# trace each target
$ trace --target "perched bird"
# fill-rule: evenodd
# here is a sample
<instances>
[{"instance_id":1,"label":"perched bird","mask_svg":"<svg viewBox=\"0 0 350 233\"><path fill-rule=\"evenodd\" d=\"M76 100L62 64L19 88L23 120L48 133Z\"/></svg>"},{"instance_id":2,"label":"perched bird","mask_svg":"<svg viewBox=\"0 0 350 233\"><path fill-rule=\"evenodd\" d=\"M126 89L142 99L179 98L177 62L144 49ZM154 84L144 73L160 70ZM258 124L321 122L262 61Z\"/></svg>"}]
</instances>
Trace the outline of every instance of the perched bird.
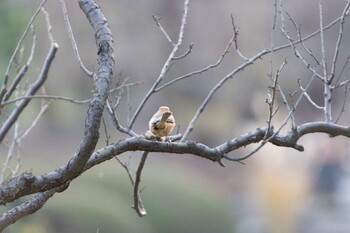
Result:
<instances>
[{"instance_id":1,"label":"perched bird","mask_svg":"<svg viewBox=\"0 0 350 233\"><path fill-rule=\"evenodd\" d=\"M159 137L169 136L174 128L175 126L175 120L168 106L161 106L158 111L154 114L149 122L149 129L154 136Z\"/></svg>"}]
</instances>

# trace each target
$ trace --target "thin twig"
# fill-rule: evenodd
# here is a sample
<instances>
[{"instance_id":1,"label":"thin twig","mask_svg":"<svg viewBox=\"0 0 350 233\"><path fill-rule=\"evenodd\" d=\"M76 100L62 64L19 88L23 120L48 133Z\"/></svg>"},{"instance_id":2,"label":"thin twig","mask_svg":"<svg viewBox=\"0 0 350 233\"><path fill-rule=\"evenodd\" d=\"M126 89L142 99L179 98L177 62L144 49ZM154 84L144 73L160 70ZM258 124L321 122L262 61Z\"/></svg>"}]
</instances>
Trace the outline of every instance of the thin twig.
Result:
<instances>
[{"instance_id":1,"label":"thin twig","mask_svg":"<svg viewBox=\"0 0 350 233\"><path fill-rule=\"evenodd\" d=\"M32 26L33 22L36 18L42 7L43 7L47 0L43 0L31 18L28 23L27 26L18 42L14 51L11 57L5 72L4 75L3 84L0 90L0 104L7 90L8 81L9 79L9 75L10 69L13 64L14 60L15 59L17 54L20 49L23 42L29 30Z\"/></svg>"},{"instance_id":2,"label":"thin twig","mask_svg":"<svg viewBox=\"0 0 350 233\"><path fill-rule=\"evenodd\" d=\"M280 0L281 22L282 25L281 28L283 34L287 39L289 41L290 45L293 49L295 56L300 59L306 68L308 69L318 77L321 81L326 82L324 76L320 75L314 67L312 67L310 63L304 58L296 47L296 44L294 39L290 37L285 24L284 13L282 2L281 0ZM300 38L299 39L299 43L301 43L306 51L315 59L318 64L320 63L317 60L307 48L304 43L304 39ZM287 14L287 15L294 26L299 33L299 38L301 35L300 31L296 25L295 21L293 20L289 14Z\"/></svg>"},{"instance_id":3,"label":"thin twig","mask_svg":"<svg viewBox=\"0 0 350 233\"><path fill-rule=\"evenodd\" d=\"M48 104L44 104L41 108L39 112L28 128L23 132L17 140L21 140L29 135L30 131L36 126L39 120L47 110L49 106L50 103L46 103Z\"/></svg>"},{"instance_id":4,"label":"thin twig","mask_svg":"<svg viewBox=\"0 0 350 233\"><path fill-rule=\"evenodd\" d=\"M106 105L107 107L107 111L109 115L112 122L113 123L117 130L130 136L137 136L137 134L132 130L122 126L119 122L119 120L111 103L109 102L111 101L107 101Z\"/></svg>"},{"instance_id":5,"label":"thin twig","mask_svg":"<svg viewBox=\"0 0 350 233\"><path fill-rule=\"evenodd\" d=\"M181 59L185 57L192 52L193 46L195 44L191 43L187 51L183 54L179 56L171 58L174 60L178 60Z\"/></svg>"},{"instance_id":6,"label":"thin twig","mask_svg":"<svg viewBox=\"0 0 350 233\"><path fill-rule=\"evenodd\" d=\"M155 89L155 92L157 92L170 85L181 80L198 74L201 74L218 66L219 66L225 57L229 52L229 49L232 44L234 39L234 35L233 35L226 46L226 47L224 50L224 51L216 62L207 66L203 68L186 74L172 80Z\"/></svg>"},{"instance_id":7,"label":"thin twig","mask_svg":"<svg viewBox=\"0 0 350 233\"><path fill-rule=\"evenodd\" d=\"M128 125L128 128L131 129L136 119L140 113L142 109L148 100L155 91L160 82L162 81L168 69L171 64L171 62L175 56L176 53L183 41L184 31L187 19L188 9L189 0L184 0L184 9L182 17L182 19L177 42L174 46L165 63L163 66L161 71L157 79L153 84L151 88L145 96L139 105L134 114L131 118Z\"/></svg>"},{"instance_id":8,"label":"thin twig","mask_svg":"<svg viewBox=\"0 0 350 233\"><path fill-rule=\"evenodd\" d=\"M297 31L297 34L299 38L300 41L301 39L301 43L300 43L303 47L304 49L316 63L318 65L320 65L320 63L313 53L312 52L306 45L304 41L302 39L301 26L299 25L298 27L296 23L290 15L286 12L287 16L288 16L290 21L292 22L294 26L296 31Z\"/></svg>"},{"instance_id":9,"label":"thin twig","mask_svg":"<svg viewBox=\"0 0 350 233\"><path fill-rule=\"evenodd\" d=\"M289 120L292 116L293 113L295 109L299 104L303 96L304 96L303 93L301 93L295 103L294 108L289 111L283 122L278 129L267 138L266 137L267 133L266 132L264 136L265 140L262 140L258 146L253 150L247 154L243 156L236 158L225 155L223 157L228 160L231 161L236 161L234 162L242 161L250 157L257 152L269 142L275 138L279 133L286 125ZM315 75L314 74L307 84L305 88L305 91L309 88L314 79ZM296 129L296 127L293 127L292 129L293 133ZM272 129L267 129L267 132L270 132L271 130Z\"/></svg>"},{"instance_id":10,"label":"thin twig","mask_svg":"<svg viewBox=\"0 0 350 233\"><path fill-rule=\"evenodd\" d=\"M130 169L130 166L124 162L121 161L118 156L113 157L118 161L121 166L125 169L128 174L128 176L131 182L131 183L133 187L135 183L131 170Z\"/></svg>"},{"instance_id":11,"label":"thin twig","mask_svg":"<svg viewBox=\"0 0 350 233\"><path fill-rule=\"evenodd\" d=\"M84 65L81 59L78 48L77 44L74 37L73 30L72 30L68 15L67 9L64 0L60 0L62 10L68 33L69 38L71 42L74 53L75 56L80 66L80 67L86 74L88 76L93 79L94 73L88 70Z\"/></svg>"},{"instance_id":12,"label":"thin twig","mask_svg":"<svg viewBox=\"0 0 350 233\"><path fill-rule=\"evenodd\" d=\"M286 107L288 112L292 111L291 110L291 108L281 87L278 82L275 83L273 77L273 59L274 51L271 52L270 65L270 71L268 77L270 77L271 81L276 85L276 90L280 95ZM278 10L278 6L277 1L279 0L275 0L273 6L274 4L274 13L273 24L272 29L270 43L271 41L270 48L272 51L274 47L274 36L276 28L277 16ZM290 119L292 128L296 128L295 127L294 115L292 114Z\"/></svg>"},{"instance_id":13,"label":"thin twig","mask_svg":"<svg viewBox=\"0 0 350 233\"><path fill-rule=\"evenodd\" d=\"M300 79L298 80L298 84L300 88L302 91L302 93L307 99L315 108L320 110L324 110L324 107L322 106L320 106L314 102L310 96L304 88L302 87Z\"/></svg>"},{"instance_id":14,"label":"thin twig","mask_svg":"<svg viewBox=\"0 0 350 233\"><path fill-rule=\"evenodd\" d=\"M8 150L8 154L4 163L3 164L3 169L0 178L0 183L3 181L7 170L10 169L9 164L13 156L14 151L15 147L20 146L21 142L22 139L29 135L30 131L36 126L39 120L46 111L48 108L48 104L46 104L41 107L41 109L35 118L27 129L20 135L19 132L19 123L17 120L14 127L14 134L12 142ZM12 177L16 175L20 167L20 154L17 155L18 162L15 169L12 172Z\"/></svg>"},{"instance_id":15,"label":"thin twig","mask_svg":"<svg viewBox=\"0 0 350 233\"><path fill-rule=\"evenodd\" d=\"M275 76L272 81L273 81L273 86L271 87L269 87L268 93L268 97L266 100L267 103L269 107L269 114L267 122L267 128L270 129L272 124L272 120L278 109L274 110L274 106L276 99L276 93L278 84L278 80L281 73L287 62L286 58L283 63L282 63L280 67L277 71ZM269 131L267 131L266 136L267 137ZM273 93L270 93L271 92Z\"/></svg>"},{"instance_id":16,"label":"thin twig","mask_svg":"<svg viewBox=\"0 0 350 233\"><path fill-rule=\"evenodd\" d=\"M347 97L348 86L346 85L345 84L344 98L341 111L340 112L335 122L336 125L340 119L342 115L345 111L345 109Z\"/></svg>"},{"instance_id":17,"label":"thin twig","mask_svg":"<svg viewBox=\"0 0 350 233\"><path fill-rule=\"evenodd\" d=\"M341 42L342 42L344 26L345 21L345 17L347 12L350 7L350 1L347 1L347 3L340 18L340 22L338 36L336 44L333 58L332 62L332 66L329 81L331 84L335 76L336 66L339 54Z\"/></svg>"},{"instance_id":18,"label":"thin twig","mask_svg":"<svg viewBox=\"0 0 350 233\"><path fill-rule=\"evenodd\" d=\"M278 79L280 75L281 72L287 63L285 59L277 71L274 79L273 80L273 86L269 88L272 90L272 94L269 94L269 98L265 101L268 103L269 107L269 115L267 123L267 130L259 146L257 147L252 151L246 155L239 158L233 158L227 155L222 156L228 160L232 161L239 162L242 160L246 159L254 154L258 151L275 136L276 136L281 129L279 130L275 133L271 135L270 134L270 130L274 129L273 128L271 122L272 124L272 119L273 117L276 113L278 109L274 110L274 105L276 97L276 92L278 84ZM285 126L288 121L288 119L287 119L284 124ZM290 116L292 116L292 111L290 111Z\"/></svg>"},{"instance_id":19,"label":"thin twig","mask_svg":"<svg viewBox=\"0 0 350 233\"><path fill-rule=\"evenodd\" d=\"M11 57L8 65L5 72L3 85L6 86L8 81L10 68L15 58L17 53L19 50L21 46L23 41L32 25L39 12L40 12L42 7L43 7L47 0L43 0L31 18L28 23L26 28L18 42L16 47Z\"/></svg>"},{"instance_id":20,"label":"thin twig","mask_svg":"<svg viewBox=\"0 0 350 233\"><path fill-rule=\"evenodd\" d=\"M119 85L113 88L111 88L110 93L114 92L115 91L120 90L125 88L139 85L145 83L142 81L139 82L127 83L126 82Z\"/></svg>"},{"instance_id":21,"label":"thin twig","mask_svg":"<svg viewBox=\"0 0 350 233\"><path fill-rule=\"evenodd\" d=\"M272 52L274 52L290 47L309 39L319 34L321 30L325 31L331 27L335 24L340 20L340 17L339 17L326 26L306 36L301 40L291 41L287 44L275 47L275 48L270 49L266 49L256 54L233 70L222 79L209 93L206 98L202 103L202 104L198 109L196 113L190 122L181 140L179 141L183 142L187 140L188 136L193 129L195 123L199 117L199 116L204 110L206 106L212 97L215 93L226 81L234 76L234 75L248 66L253 64L253 62ZM322 78L323 77L316 73L318 72L314 72L315 75ZM293 108L290 112L290 114L292 114L294 110ZM290 118L289 116L288 119Z\"/></svg>"},{"instance_id":22,"label":"thin twig","mask_svg":"<svg viewBox=\"0 0 350 233\"><path fill-rule=\"evenodd\" d=\"M50 20L49 14L45 9L43 6L41 9L41 11L44 13L47 26L47 30L49 39L51 44L55 42L53 38L52 32L52 28Z\"/></svg>"},{"instance_id":23,"label":"thin twig","mask_svg":"<svg viewBox=\"0 0 350 233\"><path fill-rule=\"evenodd\" d=\"M26 63L19 72L13 80L13 81L6 92L6 93L4 96L2 101L5 102L8 100L18 85L27 72L33 59L36 45L36 38L35 29L33 25L31 25L32 33L32 44L30 54ZM2 106L6 104L4 103L0 104L2 105Z\"/></svg>"},{"instance_id":24,"label":"thin twig","mask_svg":"<svg viewBox=\"0 0 350 233\"><path fill-rule=\"evenodd\" d=\"M152 15L152 17L155 21L157 25L161 31L165 36L167 40L171 43L171 45L175 47L176 45L170 37L169 35L163 27L160 22L160 20L161 18L155 15Z\"/></svg>"},{"instance_id":25,"label":"thin twig","mask_svg":"<svg viewBox=\"0 0 350 233\"><path fill-rule=\"evenodd\" d=\"M333 89L337 87L340 81L340 79L341 79L346 67L348 64L350 57L350 55L348 55L346 60L343 66L342 67L342 68L339 74L334 86L333 85Z\"/></svg>"},{"instance_id":26,"label":"thin twig","mask_svg":"<svg viewBox=\"0 0 350 233\"><path fill-rule=\"evenodd\" d=\"M134 208L138 215L141 217L147 214L141 199L139 187L141 180L141 176L142 170L143 168L149 152L145 151L144 151L141 158L137 171L136 170L136 175L134 187Z\"/></svg>"},{"instance_id":27,"label":"thin twig","mask_svg":"<svg viewBox=\"0 0 350 233\"><path fill-rule=\"evenodd\" d=\"M221 79L210 91L205 99L197 110L197 111L188 125L186 129L180 142L183 142L187 140L188 136L192 131L196 122L198 119L201 113L202 113L214 94L215 94L217 90L221 88L222 86L228 79L233 78L234 75L242 70L246 67L254 63L252 62L258 59L264 54L265 54L270 50L266 50L259 53L248 60L233 70Z\"/></svg>"},{"instance_id":28,"label":"thin twig","mask_svg":"<svg viewBox=\"0 0 350 233\"><path fill-rule=\"evenodd\" d=\"M350 83L350 79L348 79L344 81L339 83L336 85L330 88L333 89L331 90L338 88L349 84Z\"/></svg>"},{"instance_id":29,"label":"thin twig","mask_svg":"<svg viewBox=\"0 0 350 233\"><path fill-rule=\"evenodd\" d=\"M233 42L234 42L233 44L236 51L239 56L243 59L247 61L248 60L250 60L240 52L238 45L238 40L239 30L239 26L238 28L235 24L233 15L231 13L231 22L233 30Z\"/></svg>"},{"instance_id":30,"label":"thin twig","mask_svg":"<svg viewBox=\"0 0 350 233\"><path fill-rule=\"evenodd\" d=\"M44 95L33 95L31 96L23 96L13 99L7 101L2 104L2 106L3 106L15 103L22 100L31 99L42 99L57 100L61 100L71 102L77 104L84 104L88 103L91 99L81 100L76 100L72 98L62 96Z\"/></svg>"},{"instance_id":31,"label":"thin twig","mask_svg":"<svg viewBox=\"0 0 350 233\"><path fill-rule=\"evenodd\" d=\"M7 152L6 158L2 165L3 165L2 171L0 177L0 183L2 183L3 182L5 177L8 170L11 170L10 165L9 165L14 153L14 151L18 143L17 136L18 138L19 130L19 123L18 121L14 124L13 137Z\"/></svg>"},{"instance_id":32,"label":"thin twig","mask_svg":"<svg viewBox=\"0 0 350 233\"><path fill-rule=\"evenodd\" d=\"M117 130L130 136L136 136L137 134L130 129L127 128L122 126L119 122L119 120L116 113L116 110L120 102L122 96L126 88L127 92L127 102L129 107L129 105L130 98L129 95L129 87L137 83L127 83L128 79L129 78L125 78L122 82L123 83L117 84L117 86L110 91L117 91L117 93L115 97L116 101L115 105L110 98L106 101L107 107L107 111L113 123ZM128 109L127 114L127 118L129 118L129 108Z\"/></svg>"},{"instance_id":33,"label":"thin twig","mask_svg":"<svg viewBox=\"0 0 350 233\"><path fill-rule=\"evenodd\" d=\"M44 63L40 74L38 78L30 87L25 96L33 96L45 82L48 76L48 73L51 66L53 60L58 49L58 44L54 43L55 44L52 44L49 52L48 53ZM4 123L0 129L0 141L1 143L9 130L16 121L21 113L28 104L30 102L30 98L25 98L20 101L16 106L16 107L5 122Z\"/></svg>"}]
</instances>

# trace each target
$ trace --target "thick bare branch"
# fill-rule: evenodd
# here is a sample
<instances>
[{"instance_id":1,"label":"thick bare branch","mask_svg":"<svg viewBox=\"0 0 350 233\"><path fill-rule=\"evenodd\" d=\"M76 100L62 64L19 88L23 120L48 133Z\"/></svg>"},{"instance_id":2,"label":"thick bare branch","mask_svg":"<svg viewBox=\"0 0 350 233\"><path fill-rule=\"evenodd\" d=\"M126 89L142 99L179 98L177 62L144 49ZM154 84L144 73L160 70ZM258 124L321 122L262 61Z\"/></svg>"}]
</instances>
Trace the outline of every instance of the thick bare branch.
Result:
<instances>
[{"instance_id":1,"label":"thick bare branch","mask_svg":"<svg viewBox=\"0 0 350 233\"><path fill-rule=\"evenodd\" d=\"M264 140L268 127L263 127L229 140L222 144L212 148L197 142L189 141L176 143L160 142L146 140L142 137L135 137L124 139L95 152L91 157L84 168L85 169L89 169L94 166L107 160L112 158L116 155L129 151L168 152L166 153L184 154L193 155L208 159L214 162L217 162L222 159L224 155L245 146ZM275 135L273 138L269 139L269 143L283 147L289 147L303 152L304 147L297 144L298 140L304 135L314 133L326 133L333 137L338 136L342 136L350 138L350 127L332 123L320 122L310 122L299 126L285 135L276 134L271 126L269 130L268 136Z\"/></svg>"},{"instance_id":2,"label":"thick bare branch","mask_svg":"<svg viewBox=\"0 0 350 233\"><path fill-rule=\"evenodd\" d=\"M18 197L34 193L46 191L60 186L81 174L86 163L93 152L99 138L99 129L106 100L109 93L109 87L113 73L114 63L114 53L113 40L105 18L97 5L91 0L80 0L79 5L89 20L95 32L96 43L98 47L98 58L99 68L97 76L95 79L95 92L93 97L90 102L87 115L83 140L72 158L67 164L56 170L40 176L36 176L26 173L8 181L5 181L2 185L2 191L6 192L10 191L13 195ZM54 43L53 47L56 47Z\"/></svg>"},{"instance_id":3,"label":"thick bare branch","mask_svg":"<svg viewBox=\"0 0 350 233\"><path fill-rule=\"evenodd\" d=\"M331 102L332 98L330 79L328 76L328 74L326 62L326 55L324 37L324 30L322 30L323 26L323 11L322 0L319 0L319 9L320 21L319 19L320 25L320 30L321 50L322 57L321 61L321 65L323 73L324 87L324 111L325 121L329 123L332 122Z\"/></svg>"},{"instance_id":4,"label":"thick bare branch","mask_svg":"<svg viewBox=\"0 0 350 233\"><path fill-rule=\"evenodd\" d=\"M294 40L284 31L290 43L275 48L271 41L271 47L260 52L250 58L246 58L238 49L237 37L238 31L232 18L234 34L222 55L216 63L173 80L162 86L158 85L164 80L172 61L183 58L191 52L192 46L185 54L175 56L182 43L187 17L189 0L184 0L184 10L177 42L173 42L160 24L159 18L153 17L173 47L158 77L139 105L128 123L127 127L123 127L117 118L116 111L119 99L115 105L107 100L111 90L111 81L114 65L114 54L113 39L106 20L99 8L92 0L79 0L80 7L86 15L94 29L96 42L98 49L98 58L99 68L97 74L85 70L85 72L94 79L94 95L89 101L84 133L82 141L69 162L56 170L36 177L30 173L24 173L3 182L0 187L0 204L6 204L26 195L35 194L31 199L0 216L0 227L5 227L23 217L40 209L53 194L67 188L71 180L80 175L87 170L105 161L116 157L128 173L134 188L134 208L140 216L147 214L141 201L139 188L142 170L149 152L156 152L195 155L223 165L222 160L237 161L245 160L265 145L269 143L278 146L292 148L302 152L305 148L297 142L304 135L316 133L325 133L331 136L344 136L350 138L350 127L332 123L330 118L331 114L330 109L316 105L306 91L315 77L323 81L325 94L327 90L331 92L334 88L347 85L349 81L337 82L332 87L330 82L334 76L336 65L332 66L331 77L326 71L325 46L323 32L339 21L342 27L349 10L349 0L341 17L324 27L322 20L322 5L320 0L320 29L306 37L302 37L299 29L299 40ZM266 55L285 48L290 48L303 59L294 45L301 43L306 51L318 62L303 42L316 35L321 35L322 61L317 64L323 67L323 74L318 74L316 69L310 69L314 74L304 89L300 84L301 93L294 105L294 99L291 107L287 106L288 113L283 122L275 130L272 120L276 112L276 92L280 90L283 101L287 102L277 80L286 62L277 70L275 79L271 76L273 83L271 89L271 96L268 100L269 108L269 116L267 126L255 130L226 141L215 147L210 147L204 144L187 140L196 122L216 92L230 79L238 73ZM232 43L244 62L227 73L210 91L188 125L183 135L175 135L170 138L181 139L179 143L164 141L152 141L141 135L137 135L132 128L141 111L152 94L175 82L210 69L220 64ZM293 113L300 100L305 97L326 113L326 122L310 122L296 126L293 118ZM107 140L107 145L102 149L95 151L99 136L103 112L106 106L116 128L121 132L128 134L130 137L111 144ZM132 151L144 151L134 179L128 166L115 156ZM23 110L30 100L34 98L50 98L50 96L36 96L31 92L32 88L39 89L37 82L43 74L36 81L29 89L25 96L4 103L9 104L10 102L19 101L14 112ZM244 156L240 157L234 156L231 152L255 143L259 143L255 150ZM5 123L8 129L0 128L0 141L4 138L20 113L18 112L16 117L10 116L13 122ZM341 27L334 56L333 63L337 63L342 31ZM286 134L282 134L281 130L292 118L292 129ZM63 0L61 2L69 33L71 30ZM51 63L48 56L43 67L46 71L46 77ZM73 39L73 49L78 53L73 35L69 34ZM276 22L277 7L275 9L274 29ZM325 96L325 102L331 99L331 95ZM106 139L109 135L105 123ZM307 67L309 63L304 59L304 63ZM52 27L48 22L48 31ZM78 54L78 60L84 69ZM342 112L344 111L345 102L344 101ZM126 85L127 92L130 86ZM52 43L54 48L56 43Z\"/></svg>"},{"instance_id":5,"label":"thick bare branch","mask_svg":"<svg viewBox=\"0 0 350 233\"><path fill-rule=\"evenodd\" d=\"M115 62L114 59L114 47L112 35L106 20L99 7L91 0L79 0L79 6L86 15L90 23L94 30L95 34L96 45L98 46L98 61L99 67L97 75L94 80L95 82L95 92L93 97L90 102L87 114L87 118L85 124L84 138L71 160L63 167L59 170L63 172L63 176L56 172L57 177L55 177L56 182L61 183L66 181L79 175L84 165L94 150L99 138L99 130L103 112L109 92Z\"/></svg>"},{"instance_id":6,"label":"thick bare branch","mask_svg":"<svg viewBox=\"0 0 350 233\"><path fill-rule=\"evenodd\" d=\"M66 184L51 190L40 193L35 194L30 200L23 203L11 209L0 216L0 231L4 230L7 227L11 224L15 223L15 222L24 217L34 213L43 207L43 206L47 201L50 198L57 192L61 192L65 190L68 186L68 184Z\"/></svg>"},{"instance_id":7,"label":"thick bare branch","mask_svg":"<svg viewBox=\"0 0 350 233\"><path fill-rule=\"evenodd\" d=\"M140 137L135 137L124 139L114 144L105 147L95 152L84 166L82 172L96 165L112 158L127 151L169 152L170 153L195 155L218 163L226 154L250 144L259 142L267 136L275 135L267 140L274 145L293 148L299 151L303 151L304 147L297 144L298 140L304 135L314 133L326 133L333 137L342 135L350 138L350 127L324 122L313 122L303 124L288 133L284 136L275 133L272 128L268 129L267 127L257 129L253 131L230 140L216 147L211 148L203 144L191 141L176 143L150 141ZM0 204L5 204L30 193L34 193L38 190L44 191L53 188L52 181L55 181L56 174L47 174L44 176L34 176L28 172L5 181L0 187ZM242 158L232 158L236 161L242 160ZM62 174L62 171L57 170L56 173Z\"/></svg>"}]
</instances>

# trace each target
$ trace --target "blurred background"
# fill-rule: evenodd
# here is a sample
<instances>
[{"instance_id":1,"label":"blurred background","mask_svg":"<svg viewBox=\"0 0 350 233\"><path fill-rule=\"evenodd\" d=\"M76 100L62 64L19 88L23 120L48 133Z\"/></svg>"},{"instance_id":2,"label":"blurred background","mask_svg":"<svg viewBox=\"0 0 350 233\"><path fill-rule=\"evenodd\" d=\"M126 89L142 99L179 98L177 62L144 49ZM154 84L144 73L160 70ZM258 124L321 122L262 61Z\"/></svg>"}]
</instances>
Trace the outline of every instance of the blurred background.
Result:
<instances>
[{"instance_id":1,"label":"blurred background","mask_svg":"<svg viewBox=\"0 0 350 233\"><path fill-rule=\"evenodd\" d=\"M315 134L302 137L299 143L305 147L304 152L267 145L243 164L226 162L226 169L217 164L191 155L160 154L151 153L142 174L142 196L148 215L140 219L132 208L132 188L126 172L114 159L93 168L75 180L65 192L56 194L41 210L9 227L6 231L11 233L48 232L153 232L229 233L300 232L350 232L350 184L349 139L321 134ZM172 48L153 20L152 15L157 15L174 42L177 38L183 9L183 1L159 0L103 0L98 2L108 21L116 43L115 84L127 78L129 83L138 83L124 92L117 114L124 126L157 77ZM174 62L165 78L164 83L192 71L200 69L216 62L222 54L232 34L231 13L239 29L238 46L247 58L267 48L288 43L280 31L281 21L278 14L274 33L275 8L273 0L219 0L194 0L190 2L183 44L178 55L185 53L190 43L195 43L192 52L183 59ZM196 124L188 139L214 146L265 125L268 118L267 91L271 83L268 74L275 74L285 58L288 62L278 81L286 95L296 92L295 99L299 96L298 78L304 87L312 75L294 55L292 50L286 49L263 57L228 81L214 96ZM20 172L28 171L39 174L53 170L68 161L81 141L87 107L53 99L48 110L17 149L9 169L13 169L20 163ZM134 126L136 133L145 133L150 118L160 105L169 105L174 114L180 133L184 132L190 120L209 92L224 76L243 62L232 47L231 51L219 66L209 71L174 84L153 95L143 109ZM80 69L71 48L59 1L48 1L45 7L50 15L53 37L60 47L45 87L47 94L83 100L90 97L93 84ZM4 74L8 62L29 20L41 1L7 0L1 2L0 13L0 73ZM92 30L76 1L67 1L68 14L83 62L90 70L97 71L96 48ZM307 35L319 29L319 0L296 0L284 2L284 8L301 28L302 35ZM36 78L49 47L45 18L42 12L35 21L37 39L35 57L27 75L27 83ZM296 124L323 120L323 113L304 99L295 110ZM350 52L348 18L346 20L336 75L343 79L349 77L349 69L345 64ZM326 25L341 15L346 1L323 0L323 20ZM338 24L325 32L326 60L330 68L339 29ZM22 132L30 125L40 108L41 100L33 100L19 120ZM333 92L333 118L337 119L343 107L345 87ZM316 103L323 105L323 84L315 80L309 93ZM277 127L283 123L287 112L282 100L278 97L278 111L272 123ZM321 55L320 39L319 35L305 42L318 59ZM141 152L134 152L120 156L135 171ZM127 136L116 131L105 116L112 143ZM24 40L23 61L27 59L31 46L31 35ZM338 123L349 126L349 102ZM232 156L242 156L254 149L255 145L231 153ZM288 17L286 23L291 36L297 35ZM8 148L1 144L1 163L5 160ZM102 129L99 149L105 145L104 133ZM2 123L7 116L4 111L0 116ZM18 203L0 208L2 212ZM10 77L16 75L16 69L12 69ZM282 133L291 130L287 124ZM305 54L311 64L315 63Z\"/></svg>"}]
</instances>

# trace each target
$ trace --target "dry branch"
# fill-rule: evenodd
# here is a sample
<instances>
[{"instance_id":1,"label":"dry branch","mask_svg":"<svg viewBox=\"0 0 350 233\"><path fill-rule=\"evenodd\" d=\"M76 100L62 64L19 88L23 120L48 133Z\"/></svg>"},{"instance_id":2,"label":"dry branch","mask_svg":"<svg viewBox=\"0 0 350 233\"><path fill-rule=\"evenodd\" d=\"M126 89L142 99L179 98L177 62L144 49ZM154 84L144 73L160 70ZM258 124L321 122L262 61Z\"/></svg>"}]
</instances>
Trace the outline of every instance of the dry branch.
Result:
<instances>
[{"instance_id":1,"label":"dry branch","mask_svg":"<svg viewBox=\"0 0 350 233\"><path fill-rule=\"evenodd\" d=\"M107 22L99 7L91 0L80 0L79 4L82 10L86 15L94 31L98 53L98 60L99 68L96 74L89 71L82 64L72 32L63 0L61 2L65 19L74 50L81 67L94 81L94 95L89 101L84 133L82 141L70 160L64 166L45 174L37 176L30 173L24 173L3 182L0 187L0 204L3 205L30 194L35 194L29 201L21 204L0 216L0 230L19 219L40 209L51 196L66 189L71 181L87 170L103 162L126 152L135 151L144 151L134 179L128 166L117 159L127 171L134 187L134 206L138 214L143 217L146 213L140 198L139 186L141 179L141 175L148 153L157 152L198 156L223 165L222 161L226 160L238 162L248 158L266 144L270 143L277 146L292 148L302 152L305 148L297 142L304 135L316 133L325 133L333 137L341 135L350 138L350 127L332 123L330 108L322 107L326 115L326 122L314 122L304 123L296 126L292 117L295 109L303 97L309 98L307 91L316 76L325 83L325 91L348 84L348 80L331 86L336 66L333 64L330 80L326 68L324 51L320 63L323 69L323 74L318 74L300 54L295 45L301 42L306 51L310 52L303 42L317 35L323 36L324 31L339 22L341 26L332 63L337 62L339 49L342 38L344 19L348 14L349 6L349 0L341 16L327 26L323 26L322 17L322 7L320 3L320 29L309 35L302 38L299 30L299 40L290 38L285 28L281 27L289 42L288 44L263 50L249 58L244 57L238 49L237 37L238 29L232 17L233 35L222 55L216 63L172 80L162 86L158 86L164 79L173 61L187 56L192 50L192 46L182 55L176 54L182 44L187 17L189 0L184 0L184 8L177 41L174 43L160 23L159 18L154 18L159 27L173 47L158 76L151 88L141 101L126 127L121 126L116 115L116 108L119 102L115 105L107 101L111 89L114 64L114 49L113 38ZM292 107L287 106L288 113L281 125L275 131L272 119L276 111L275 103L276 91L280 92L285 103L286 99L278 83L280 73L286 63L283 63L273 80L272 93L269 103L269 112L268 125L228 140L215 147L210 147L204 144L188 140L190 134L194 128L196 122L216 92L230 79L243 70L268 54L281 50L287 48L291 48L313 74L305 89L300 85L302 92ZM222 60L228 52L232 44L238 53L245 60L242 64L232 69L211 89L188 125L183 135L179 134L172 137L172 142L155 141L149 140L144 135L136 135L132 128L149 98L156 92L173 83L216 67ZM58 47L57 43L52 43L52 46L43 65L42 71L37 80L29 89L25 96L11 101L18 101L15 109L0 130L0 142L4 138L22 111L31 99L40 97L34 95L46 80L54 56ZM99 136L103 112L106 107L116 128L121 132L128 134L130 138L126 138L95 151ZM231 154L236 150L255 143L259 143L258 147L247 155L240 157ZM281 135L281 129L292 119L292 129L285 135ZM323 52L325 44L322 38L321 44ZM325 101L331 100L331 95L325 97ZM48 21L49 32L51 27ZM173 141L181 139L178 143ZM309 101L313 102L310 97Z\"/></svg>"},{"instance_id":2,"label":"dry branch","mask_svg":"<svg viewBox=\"0 0 350 233\"><path fill-rule=\"evenodd\" d=\"M95 84L94 95L89 104L83 139L76 152L68 163L62 167L56 170L40 176L36 176L26 173L12 179L7 180L1 184L1 188L4 194L9 192L18 197L27 195L29 194L47 192L52 195L48 195L47 199L56 192L60 190L58 187L67 185L71 180L79 175L83 172L84 167L94 150L99 138L99 130L103 112L109 92L111 80L113 73L114 63L114 48L112 36L106 20L99 7L91 0L80 0L79 4L82 10L86 15L90 23L94 30L96 42L98 49L98 61L99 67L98 72L94 80ZM58 47L57 43L53 43L38 79L29 89L26 95L31 97L37 91L46 79L50 66ZM21 100L7 122L0 131L0 141L4 138L8 130L15 121L20 113L30 100L30 98L26 98ZM4 225L7 220L3 218L5 215L0 216L0 226ZM40 201L37 207L35 211L41 208ZM7 203L6 200L3 204ZM30 214L30 211L26 213Z\"/></svg>"},{"instance_id":3,"label":"dry branch","mask_svg":"<svg viewBox=\"0 0 350 233\"><path fill-rule=\"evenodd\" d=\"M54 43L53 43L48 53L44 63L40 74L37 80L31 85L29 89L25 95L26 97L31 96L33 96L42 86L46 80L48 76L48 73L55 56L58 49L58 44ZM0 130L0 142L2 142L5 137L10 129L17 120L19 116L26 107L30 101L32 99L28 98L26 98L21 100L8 118L2 126Z\"/></svg>"}]
</instances>

